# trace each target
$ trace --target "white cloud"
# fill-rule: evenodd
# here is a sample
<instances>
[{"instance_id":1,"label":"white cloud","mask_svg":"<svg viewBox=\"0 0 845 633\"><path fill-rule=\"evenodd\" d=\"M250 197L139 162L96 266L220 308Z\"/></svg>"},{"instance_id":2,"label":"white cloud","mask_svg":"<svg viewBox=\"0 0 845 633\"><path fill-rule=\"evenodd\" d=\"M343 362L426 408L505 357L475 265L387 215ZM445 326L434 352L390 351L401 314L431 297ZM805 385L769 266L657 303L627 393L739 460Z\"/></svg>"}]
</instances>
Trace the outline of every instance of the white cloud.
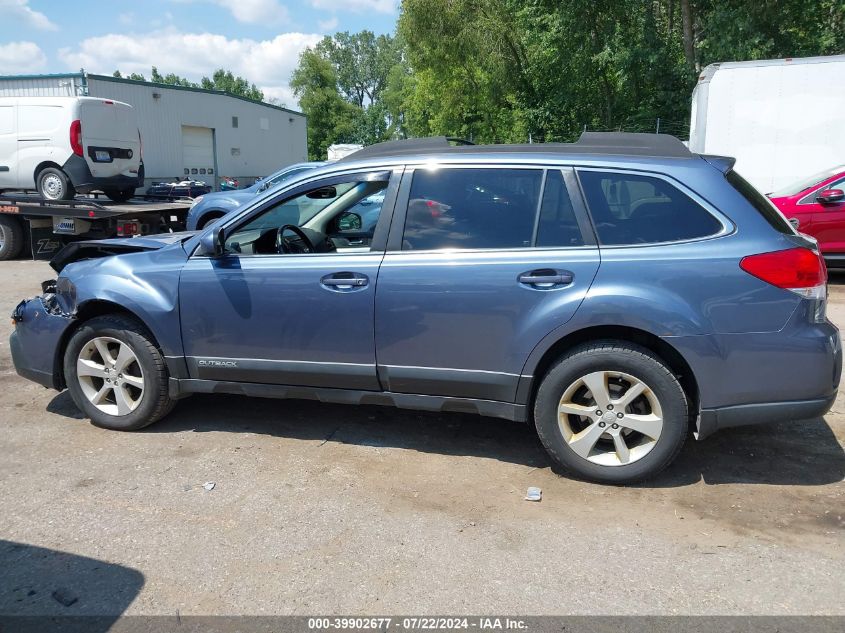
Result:
<instances>
[{"instance_id":1,"label":"white cloud","mask_svg":"<svg viewBox=\"0 0 845 633\"><path fill-rule=\"evenodd\" d=\"M339 21L336 16L332 16L332 17L324 21L319 21L318 26L321 31L333 31L338 27Z\"/></svg>"},{"instance_id":2,"label":"white cloud","mask_svg":"<svg viewBox=\"0 0 845 633\"><path fill-rule=\"evenodd\" d=\"M28 6L29 0L0 0L0 15L2 15L4 20L9 20L13 22L21 22L26 25L41 30L58 30L58 27L52 22L42 13L34 10Z\"/></svg>"},{"instance_id":3,"label":"white cloud","mask_svg":"<svg viewBox=\"0 0 845 633\"><path fill-rule=\"evenodd\" d=\"M43 70L48 59L36 43L25 41L0 44L0 74L24 74L37 72Z\"/></svg>"},{"instance_id":4,"label":"white cloud","mask_svg":"<svg viewBox=\"0 0 845 633\"><path fill-rule=\"evenodd\" d=\"M320 34L285 33L268 40L230 39L222 35L207 33L182 33L172 28L145 34L112 34L85 39L77 47L59 49L58 57L70 69L84 68L92 73L111 74L116 68L125 74L136 72L149 76L150 69L154 64L162 74L172 72L197 82L202 76L210 76L218 67L223 67L259 86L268 97L275 97L292 107L295 102L288 86L291 73L298 63L299 54L307 47L315 45L321 38Z\"/></svg>"},{"instance_id":5,"label":"white cloud","mask_svg":"<svg viewBox=\"0 0 845 633\"><path fill-rule=\"evenodd\" d=\"M314 8L335 11L348 11L359 12L374 11L382 13L394 13L398 7L398 0L311 0L311 4Z\"/></svg>"},{"instance_id":6,"label":"white cloud","mask_svg":"<svg viewBox=\"0 0 845 633\"><path fill-rule=\"evenodd\" d=\"M174 0L183 3L203 2L214 4L229 11L238 22L253 24L275 24L288 23L290 18L288 9L277 0Z\"/></svg>"},{"instance_id":7,"label":"white cloud","mask_svg":"<svg viewBox=\"0 0 845 633\"><path fill-rule=\"evenodd\" d=\"M287 84L283 86L274 86L262 87L265 97L265 101L270 101L274 104L289 108L298 108L298 101L293 92Z\"/></svg>"}]
</instances>

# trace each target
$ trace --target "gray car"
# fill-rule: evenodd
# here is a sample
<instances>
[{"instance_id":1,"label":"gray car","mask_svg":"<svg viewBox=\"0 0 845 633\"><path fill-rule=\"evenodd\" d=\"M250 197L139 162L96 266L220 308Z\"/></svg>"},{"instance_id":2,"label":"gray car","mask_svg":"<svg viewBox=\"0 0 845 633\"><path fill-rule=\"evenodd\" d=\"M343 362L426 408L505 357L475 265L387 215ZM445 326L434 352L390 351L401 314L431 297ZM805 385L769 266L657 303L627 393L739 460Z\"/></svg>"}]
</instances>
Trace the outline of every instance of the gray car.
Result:
<instances>
[{"instance_id":1,"label":"gray car","mask_svg":"<svg viewBox=\"0 0 845 633\"><path fill-rule=\"evenodd\" d=\"M243 189L208 193L194 199L186 219L186 228L191 231L202 229L225 215L254 200L257 195L279 185L296 176L316 167L322 166L324 162L306 162L290 165L262 179L258 180L250 186Z\"/></svg>"},{"instance_id":2,"label":"gray car","mask_svg":"<svg viewBox=\"0 0 845 633\"><path fill-rule=\"evenodd\" d=\"M693 154L676 138L659 135L586 134L575 144L452 147L442 138L376 144L257 198L200 233L71 244L53 260L60 277L44 284L44 294L17 305L10 348L19 374L54 389L68 389L78 407L99 427L137 430L165 416L180 398L197 393L226 393L469 413L531 423L555 464L576 476L606 483L629 483L656 475L676 457L690 432L699 440L727 426L802 420L823 415L833 404L842 371L839 331L826 319L827 273L815 242L797 233L771 203L733 170L733 159Z\"/></svg>"}]
</instances>

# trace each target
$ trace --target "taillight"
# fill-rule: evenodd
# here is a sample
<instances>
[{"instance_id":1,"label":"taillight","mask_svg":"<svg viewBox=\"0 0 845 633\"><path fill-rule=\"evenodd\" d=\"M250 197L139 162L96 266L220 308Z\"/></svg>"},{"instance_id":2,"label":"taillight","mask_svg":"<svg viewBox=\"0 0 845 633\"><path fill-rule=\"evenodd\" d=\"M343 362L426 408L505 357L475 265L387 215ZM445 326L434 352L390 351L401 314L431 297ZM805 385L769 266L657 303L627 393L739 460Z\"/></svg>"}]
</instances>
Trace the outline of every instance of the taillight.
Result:
<instances>
[{"instance_id":1,"label":"taillight","mask_svg":"<svg viewBox=\"0 0 845 633\"><path fill-rule=\"evenodd\" d=\"M71 123L69 135L71 148L74 154L81 156L83 156L83 151L81 133L81 120L75 120Z\"/></svg>"},{"instance_id":2,"label":"taillight","mask_svg":"<svg viewBox=\"0 0 845 633\"><path fill-rule=\"evenodd\" d=\"M138 129L139 143L139 151L140 161L143 162L143 144L140 129Z\"/></svg>"},{"instance_id":3,"label":"taillight","mask_svg":"<svg viewBox=\"0 0 845 633\"><path fill-rule=\"evenodd\" d=\"M786 250L758 254L745 257L740 261L740 267L750 274L774 286L788 290L807 298L816 299L826 299L827 270L823 258L811 249L798 247Z\"/></svg>"},{"instance_id":4,"label":"taillight","mask_svg":"<svg viewBox=\"0 0 845 633\"><path fill-rule=\"evenodd\" d=\"M137 221L125 221L118 224L116 228L116 234L122 237L138 235L140 234L140 223Z\"/></svg>"}]
</instances>

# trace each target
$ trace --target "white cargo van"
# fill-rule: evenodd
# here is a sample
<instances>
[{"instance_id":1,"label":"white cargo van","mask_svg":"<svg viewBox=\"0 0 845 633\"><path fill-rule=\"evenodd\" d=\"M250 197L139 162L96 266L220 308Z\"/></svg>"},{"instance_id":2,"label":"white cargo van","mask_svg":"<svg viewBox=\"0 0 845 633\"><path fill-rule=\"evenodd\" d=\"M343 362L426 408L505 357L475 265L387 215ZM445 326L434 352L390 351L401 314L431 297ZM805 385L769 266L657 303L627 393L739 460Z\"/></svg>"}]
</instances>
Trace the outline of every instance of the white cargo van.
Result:
<instances>
[{"instance_id":1,"label":"white cargo van","mask_svg":"<svg viewBox=\"0 0 845 633\"><path fill-rule=\"evenodd\" d=\"M143 185L143 171L140 134L132 106L123 102L87 97L0 97L0 190L36 190L41 197L52 200L69 200L78 192L102 191L114 201L122 202L132 197L136 188Z\"/></svg>"},{"instance_id":2,"label":"white cargo van","mask_svg":"<svg viewBox=\"0 0 845 633\"><path fill-rule=\"evenodd\" d=\"M806 177L845 163L845 55L795 58L712 64L704 69L693 92L689 147L693 152L729 156L737 158L736 169L760 191L772 192Z\"/></svg>"}]
</instances>

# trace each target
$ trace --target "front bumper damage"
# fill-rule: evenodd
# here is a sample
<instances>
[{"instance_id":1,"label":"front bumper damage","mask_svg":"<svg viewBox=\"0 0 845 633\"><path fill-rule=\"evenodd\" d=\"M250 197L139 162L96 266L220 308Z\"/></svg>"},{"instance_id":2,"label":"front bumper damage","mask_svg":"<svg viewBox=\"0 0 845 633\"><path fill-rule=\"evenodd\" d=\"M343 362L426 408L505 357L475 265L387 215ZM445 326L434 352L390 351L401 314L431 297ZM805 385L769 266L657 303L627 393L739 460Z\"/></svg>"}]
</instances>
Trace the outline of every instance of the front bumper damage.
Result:
<instances>
[{"instance_id":1,"label":"front bumper damage","mask_svg":"<svg viewBox=\"0 0 845 633\"><path fill-rule=\"evenodd\" d=\"M66 338L66 334L75 320L75 314L64 311L56 293L55 280L42 283L42 288L45 292L40 296L21 301L12 312L12 319L15 324L15 329L10 338L10 349L16 372L21 376L49 388L60 390L64 388L63 373L61 369L61 350Z\"/></svg>"}]
</instances>

